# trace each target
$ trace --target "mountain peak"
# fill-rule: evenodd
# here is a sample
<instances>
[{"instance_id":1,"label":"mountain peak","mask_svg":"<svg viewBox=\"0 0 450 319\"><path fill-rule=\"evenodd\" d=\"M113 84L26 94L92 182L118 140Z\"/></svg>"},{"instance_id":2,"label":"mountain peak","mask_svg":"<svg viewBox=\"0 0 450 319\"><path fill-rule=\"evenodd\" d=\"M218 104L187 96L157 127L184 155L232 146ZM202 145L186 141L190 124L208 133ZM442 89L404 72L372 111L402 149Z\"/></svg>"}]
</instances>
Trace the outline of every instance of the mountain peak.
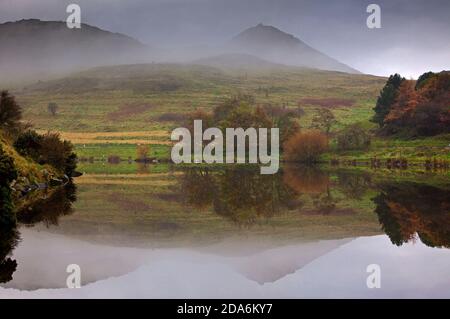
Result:
<instances>
[{"instance_id":1,"label":"mountain peak","mask_svg":"<svg viewBox=\"0 0 450 319\"><path fill-rule=\"evenodd\" d=\"M343 64L311 47L293 35L285 32L273 26L260 23L258 25L248 28L240 33L232 39L230 45L232 50L248 54L255 55L265 60L272 62L297 66L327 70L338 71L350 73L359 73L358 71Z\"/></svg>"},{"instance_id":2,"label":"mountain peak","mask_svg":"<svg viewBox=\"0 0 450 319\"><path fill-rule=\"evenodd\" d=\"M233 38L233 42L241 42L249 44L256 44L260 42L264 42L267 44L277 44L277 43L286 45L289 44L304 44L304 43L292 35L282 31L274 26L268 25L264 25L262 22L257 25L249 28L243 31Z\"/></svg>"}]
</instances>

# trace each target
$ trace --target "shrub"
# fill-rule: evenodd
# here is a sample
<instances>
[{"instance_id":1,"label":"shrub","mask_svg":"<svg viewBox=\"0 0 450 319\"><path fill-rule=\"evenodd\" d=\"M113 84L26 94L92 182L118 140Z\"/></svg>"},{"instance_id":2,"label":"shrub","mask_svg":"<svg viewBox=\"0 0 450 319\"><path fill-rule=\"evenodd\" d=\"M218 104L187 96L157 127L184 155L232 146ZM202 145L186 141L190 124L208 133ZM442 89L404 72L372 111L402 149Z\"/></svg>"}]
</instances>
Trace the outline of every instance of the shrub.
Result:
<instances>
[{"instance_id":1,"label":"shrub","mask_svg":"<svg viewBox=\"0 0 450 319\"><path fill-rule=\"evenodd\" d=\"M339 150L363 150L369 147L371 142L371 138L367 131L363 129L359 124L355 124L350 126L349 126L339 133L337 137L337 145Z\"/></svg>"},{"instance_id":2,"label":"shrub","mask_svg":"<svg viewBox=\"0 0 450 319\"><path fill-rule=\"evenodd\" d=\"M39 163L42 164L48 164L52 166L70 176L76 167L76 161L77 159L75 154L73 151L73 146L71 142L65 140L61 140L60 135L57 133L48 132L42 136Z\"/></svg>"},{"instance_id":3,"label":"shrub","mask_svg":"<svg viewBox=\"0 0 450 319\"><path fill-rule=\"evenodd\" d=\"M302 133L298 133L292 136L284 145L284 153L286 161L299 162L310 163L314 163L318 161L320 156L328 149L328 140L325 134L315 130Z\"/></svg>"},{"instance_id":4,"label":"shrub","mask_svg":"<svg viewBox=\"0 0 450 319\"><path fill-rule=\"evenodd\" d=\"M315 129L321 130L327 134L327 135L330 133L331 129L337 122L337 121L334 115L329 109L324 108L316 110L317 114L313 117L312 122L312 127Z\"/></svg>"},{"instance_id":5,"label":"shrub","mask_svg":"<svg viewBox=\"0 0 450 319\"><path fill-rule=\"evenodd\" d=\"M42 135L39 135L36 131L32 130L27 130L27 131L20 133L15 142L14 143L14 147L21 155L29 157L36 161L39 160L41 144L43 139Z\"/></svg>"},{"instance_id":6,"label":"shrub","mask_svg":"<svg viewBox=\"0 0 450 319\"><path fill-rule=\"evenodd\" d=\"M9 185L13 180L17 178L17 171L12 158L5 153L1 145L0 146L0 186L8 186L9 188Z\"/></svg>"},{"instance_id":7,"label":"shrub","mask_svg":"<svg viewBox=\"0 0 450 319\"><path fill-rule=\"evenodd\" d=\"M49 103L47 108L49 112L52 116L56 116L59 106L55 103L53 102L51 102Z\"/></svg>"},{"instance_id":8,"label":"shrub","mask_svg":"<svg viewBox=\"0 0 450 319\"><path fill-rule=\"evenodd\" d=\"M29 129L28 131L21 133L16 140L14 144L15 149L22 155L29 157L41 165L48 164L70 176L76 168L77 157L73 150L73 146L69 141L61 140L60 135L56 133L49 132L43 135L41 135Z\"/></svg>"},{"instance_id":9,"label":"shrub","mask_svg":"<svg viewBox=\"0 0 450 319\"><path fill-rule=\"evenodd\" d=\"M15 220L14 207L11 196L11 190L10 185L13 180L17 178L17 171L12 158L5 153L0 144L0 227L4 226L9 227L14 226L16 221ZM0 234L2 231L0 229Z\"/></svg>"}]
</instances>

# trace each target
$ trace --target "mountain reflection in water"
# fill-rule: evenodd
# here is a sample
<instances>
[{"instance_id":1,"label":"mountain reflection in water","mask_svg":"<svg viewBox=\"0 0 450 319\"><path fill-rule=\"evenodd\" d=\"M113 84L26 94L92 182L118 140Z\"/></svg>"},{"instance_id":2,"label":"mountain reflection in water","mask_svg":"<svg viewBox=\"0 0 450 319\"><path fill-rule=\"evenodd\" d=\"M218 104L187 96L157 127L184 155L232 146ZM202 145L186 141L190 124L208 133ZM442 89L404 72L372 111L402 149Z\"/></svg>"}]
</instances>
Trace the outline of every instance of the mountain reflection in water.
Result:
<instances>
[{"instance_id":1,"label":"mountain reflection in water","mask_svg":"<svg viewBox=\"0 0 450 319\"><path fill-rule=\"evenodd\" d=\"M278 175L261 175L258 168L246 166L215 169L195 167L178 170L166 180L154 181L151 173L131 175L120 183L108 176L103 182L94 182L90 179L58 189L50 196L45 196L31 207L24 207L17 214L17 227L2 225L0 236L0 283L24 289L44 288L46 283L30 283L34 280L23 281L26 275L22 271L15 285L14 274L27 257L34 248L32 240L20 242L21 231L32 239L33 233L25 232L24 227L84 240L114 247L126 246L145 247L145 242L150 247L190 248L214 254L242 256L232 265L248 278L259 283L274 282L344 245L348 245L353 238L385 233L393 245L399 246L420 241L427 247L450 248L450 186L445 183L426 183L409 179L400 181L365 172L338 170L322 170L315 167L285 166ZM92 274L86 282L94 282L109 275L118 275L132 270L141 263L130 257L128 261L123 261L103 267L104 275ZM17 259L13 250L21 248L22 259ZM88 211L92 207L103 207L105 210ZM52 279L47 279L48 287L52 288ZM149 185L145 186L143 180L148 177ZM227 248L227 241L236 243ZM251 249L246 253L246 241ZM31 265L23 265L21 269L28 269ZM262 247L255 250L255 242ZM267 267L254 267L255 263ZM117 264L130 265L121 267Z\"/></svg>"}]
</instances>

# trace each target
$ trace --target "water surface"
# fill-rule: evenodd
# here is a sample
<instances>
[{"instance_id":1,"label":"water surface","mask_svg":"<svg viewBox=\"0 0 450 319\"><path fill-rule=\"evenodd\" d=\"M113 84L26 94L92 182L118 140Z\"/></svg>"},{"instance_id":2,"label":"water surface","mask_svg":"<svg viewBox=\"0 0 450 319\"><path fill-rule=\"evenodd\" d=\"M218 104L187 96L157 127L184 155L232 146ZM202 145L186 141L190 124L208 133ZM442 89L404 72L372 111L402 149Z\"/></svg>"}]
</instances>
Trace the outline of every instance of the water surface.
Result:
<instances>
[{"instance_id":1,"label":"water surface","mask_svg":"<svg viewBox=\"0 0 450 319\"><path fill-rule=\"evenodd\" d=\"M152 167L141 167L121 173L119 169L98 168L76 180L75 185L67 185L19 215L19 227L1 232L0 297L95 297L150 298L239 297L248 298L359 297L363 298L400 297L450 297L450 187L446 173L328 169L287 166L277 175L260 175L258 168L234 167L224 169ZM66 285L66 266L77 263L82 269L82 289L68 289ZM367 288L367 265L378 264L381 270L381 288Z\"/></svg>"}]
</instances>

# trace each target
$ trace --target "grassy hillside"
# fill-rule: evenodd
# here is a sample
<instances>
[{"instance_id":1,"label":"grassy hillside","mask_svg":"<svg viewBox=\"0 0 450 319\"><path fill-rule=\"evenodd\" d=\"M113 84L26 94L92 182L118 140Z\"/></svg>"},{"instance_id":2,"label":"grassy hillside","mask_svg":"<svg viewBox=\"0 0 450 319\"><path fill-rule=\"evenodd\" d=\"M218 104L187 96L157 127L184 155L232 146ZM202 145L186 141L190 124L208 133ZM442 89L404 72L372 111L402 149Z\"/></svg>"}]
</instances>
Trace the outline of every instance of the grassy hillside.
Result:
<instances>
[{"instance_id":1,"label":"grassy hillside","mask_svg":"<svg viewBox=\"0 0 450 319\"><path fill-rule=\"evenodd\" d=\"M289 107L301 106L305 109L306 115L303 120L306 126L317 107L323 107L322 99L326 99L339 118L342 124L356 120L367 121L370 116L377 94L385 82L384 78L365 75L352 75L344 73L312 70L297 68L264 71L260 72L246 71L225 72L213 67L194 65L166 64L148 64L97 68L58 80L38 83L30 86L19 92L14 92L25 111L25 118L32 121L38 129L54 129L63 131L100 132L155 130L167 129L173 126L169 116L160 116L168 114L184 114L197 109L210 110L224 99L239 92L243 92L254 95L257 103L285 104ZM59 113L53 117L47 110L48 102L56 102L59 106ZM335 105L332 99L349 100L348 106Z\"/></svg>"},{"instance_id":2,"label":"grassy hillside","mask_svg":"<svg viewBox=\"0 0 450 319\"><path fill-rule=\"evenodd\" d=\"M24 117L38 129L61 131L64 137L73 141L80 157L104 158L110 155L118 155L125 159L135 156L137 144L151 144L151 155L160 158L169 156L169 131L178 125L188 113L199 109L209 111L229 97L238 93L253 94L257 104L269 104L291 108L301 107L304 111L299 121L302 128L310 128L313 117L324 108L330 109L338 121L331 131L332 135L347 125L357 123L368 130L377 127L370 121L377 96L387 79L380 77L315 70L293 67L265 68L221 69L211 66L179 64L139 64L96 68L57 80L36 83L14 93L24 109ZM345 152L337 154L332 143L332 153L324 159L338 156L347 159L369 159L375 157L385 158L402 156L419 160L435 156L449 160L449 151L445 148L450 142L449 135L418 140L401 140L390 138L374 138L370 150L362 152ZM58 104L57 115L52 115L46 108L51 101Z\"/></svg>"}]
</instances>

